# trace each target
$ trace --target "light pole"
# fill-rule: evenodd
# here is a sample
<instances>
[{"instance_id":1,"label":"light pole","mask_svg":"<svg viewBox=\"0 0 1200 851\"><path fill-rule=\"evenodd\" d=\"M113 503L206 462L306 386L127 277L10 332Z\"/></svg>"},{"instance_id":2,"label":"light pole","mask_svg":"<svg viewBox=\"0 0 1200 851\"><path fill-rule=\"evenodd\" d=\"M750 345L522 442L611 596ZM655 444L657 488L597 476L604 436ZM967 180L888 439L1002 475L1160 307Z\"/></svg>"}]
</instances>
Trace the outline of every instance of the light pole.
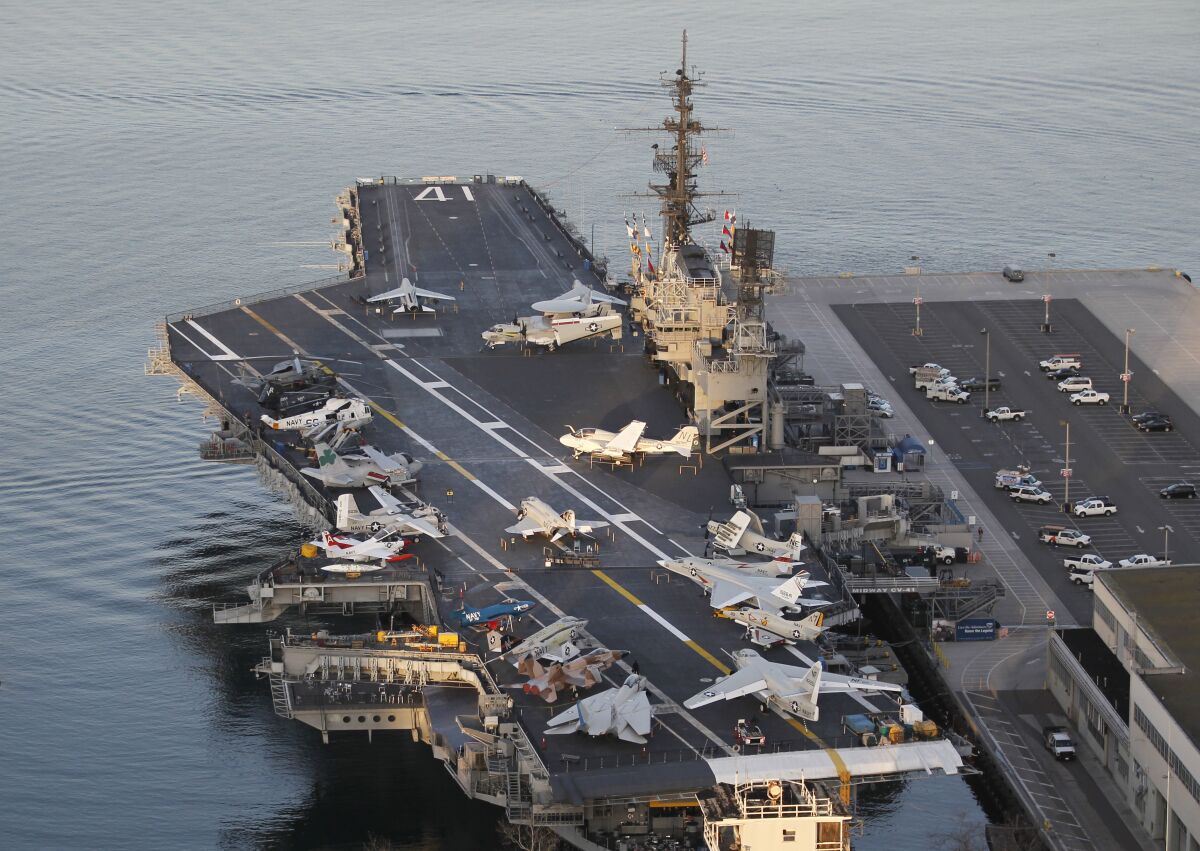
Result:
<instances>
[{"instance_id":1,"label":"light pole","mask_svg":"<svg viewBox=\"0 0 1200 851\"><path fill-rule=\"evenodd\" d=\"M1052 298L1049 292L1045 292L1042 297L1045 306L1044 317L1044 322L1041 330L1045 333L1052 333L1052 328L1050 321L1050 305ZM1053 265L1056 254L1055 252L1049 252L1047 256L1049 261L1049 265L1048 272L1046 276L1046 284L1045 289L1049 291L1050 281L1050 275L1053 270Z\"/></svg>"},{"instance_id":2,"label":"light pole","mask_svg":"<svg viewBox=\"0 0 1200 851\"><path fill-rule=\"evenodd\" d=\"M920 311L923 300L920 295L920 272L919 267L915 267L917 271L916 295L913 301L915 308L915 326L912 332L913 336L920 337L924 334L920 324ZM920 261L920 256L916 255L912 255L910 259L914 264Z\"/></svg>"},{"instance_id":3,"label":"light pole","mask_svg":"<svg viewBox=\"0 0 1200 851\"><path fill-rule=\"evenodd\" d=\"M1070 424L1068 420L1061 420L1059 424L1064 426L1066 431L1065 440L1065 450L1064 465L1061 471L1061 474L1064 480L1064 501L1062 506L1064 513L1070 513L1069 487L1072 474L1072 470L1070 466Z\"/></svg>"},{"instance_id":4,"label":"light pole","mask_svg":"<svg viewBox=\"0 0 1200 851\"><path fill-rule=\"evenodd\" d=\"M1128 393L1132 374L1129 369L1129 357L1130 337L1135 333L1135 329L1127 328L1125 332L1124 370L1121 375L1121 379L1123 384L1123 402L1121 408L1121 413L1125 414L1129 414Z\"/></svg>"},{"instance_id":5,"label":"light pole","mask_svg":"<svg viewBox=\"0 0 1200 851\"><path fill-rule=\"evenodd\" d=\"M1169 552L1168 548L1169 542L1169 534L1174 531L1170 525L1158 526L1158 530L1164 533L1163 561L1169 561Z\"/></svg>"},{"instance_id":6,"label":"light pole","mask_svg":"<svg viewBox=\"0 0 1200 851\"><path fill-rule=\"evenodd\" d=\"M933 449L935 442L931 437L928 441L929 448L928 459L930 461L932 461L933 455Z\"/></svg>"},{"instance_id":7,"label":"light pole","mask_svg":"<svg viewBox=\"0 0 1200 851\"><path fill-rule=\"evenodd\" d=\"M980 329L980 333L985 337L985 370L983 378L985 387L985 402L982 416L986 417L987 413L990 409L990 336L989 329L985 327Z\"/></svg>"}]
</instances>

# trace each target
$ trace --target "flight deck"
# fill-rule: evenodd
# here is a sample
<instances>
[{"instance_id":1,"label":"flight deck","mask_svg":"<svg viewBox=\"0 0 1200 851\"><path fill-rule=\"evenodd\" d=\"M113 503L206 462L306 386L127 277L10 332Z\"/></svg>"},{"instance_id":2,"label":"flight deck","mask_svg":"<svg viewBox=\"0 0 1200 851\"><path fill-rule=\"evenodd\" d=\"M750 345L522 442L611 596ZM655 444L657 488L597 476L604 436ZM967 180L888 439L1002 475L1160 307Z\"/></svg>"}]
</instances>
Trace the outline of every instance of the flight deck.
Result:
<instances>
[{"instance_id":1,"label":"flight deck","mask_svg":"<svg viewBox=\"0 0 1200 851\"><path fill-rule=\"evenodd\" d=\"M585 248L558 220L544 200L517 178L360 181L353 191L361 236L362 275L167 317L168 345L173 363L279 459L297 468L311 464L295 432L266 429L244 371L294 354L321 360L337 373L344 392L368 400L376 415L364 434L380 451L411 453L424 464L412 497L436 505L449 519L450 535L415 545L444 621L462 604L481 607L512 599L533 599L537 604L515 631L521 637L566 614L590 620L588 632L598 645L630 652L595 690L621 684L636 662L656 710L654 732L645 746L606 737L544 735L547 720L571 704L561 696L553 706L518 689L523 680L507 662L489 662L488 670L513 701L511 720L520 724L552 780L556 800L575 802L622 795L692 793L716 782L712 760L735 757L732 731L739 719L755 715L768 740L762 754L824 752L835 767L823 776L849 776L845 760L827 748L854 748L863 738L843 725L846 715L896 715L896 701L880 694L821 694L819 721L806 723L762 711L752 696L686 711L680 702L731 670L729 652L745 646L740 626L714 615L698 586L655 565L658 560L705 553L701 529L712 513L729 514L730 476L717 458L646 458L641 464L614 468L578 459L557 440L570 424L618 430L633 418L647 422L647 434L671 435L689 416L646 358L635 327L615 339L586 339L554 351L517 345L485 350L480 332L567 290L577 281L601 290L605 282ZM546 539L505 535L522 500L530 496L610 525L597 536L600 567L547 566ZM455 297L432 313L397 312L366 300L404 280ZM819 658L815 645L800 642L765 654L773 661L800 666ZM482 656L483 636L460 630ZM737 759L743 778L752 773L744 753ZM764 779L781 769L763 764Z\"/></svg>"}]
</instances>

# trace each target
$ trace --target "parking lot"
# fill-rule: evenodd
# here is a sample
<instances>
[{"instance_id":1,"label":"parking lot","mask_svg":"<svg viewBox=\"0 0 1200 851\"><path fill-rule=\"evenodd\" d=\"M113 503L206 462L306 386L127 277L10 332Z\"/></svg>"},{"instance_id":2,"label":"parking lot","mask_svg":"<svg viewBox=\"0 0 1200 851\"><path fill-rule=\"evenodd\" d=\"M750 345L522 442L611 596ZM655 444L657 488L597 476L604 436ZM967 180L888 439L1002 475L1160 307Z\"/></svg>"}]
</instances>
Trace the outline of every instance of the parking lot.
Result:
<instances>
[{"instance_id":1,"label":"parking lot","mask_svg":"<svg viewBox=\"0 0 1200 851\"><path fill-rule=\"evenodd\" d=\"M834 310L893 386L875 389L884 396L904 397L934 440L934 450L952 460L1074 614L1084 622L1090 620L1090 590L1070 584L1062 564L1063 550L1037 543L1037 528L1048 522L1074 526L1093 536L1093 550L1114 562L1139 552L1162 553L1164 545L1163 525L1170 525L1169 556L1177 563L1195 561L1200 553L1200 500L1162 500L1157 491L1171 482L1200 480L1200 419L1149 369L1131 354L1129 403L1133 413L1152 408L1172 415L1173 432L1142 433L1121 413L1124 342L1113 335L1077 301L1065 299L1051 305L1052 334L1040 331L1045 305L1034 300L926 303L921 309L921 336L914 335L915 307L908 303L834 305ZM993 424L981 418L986 394L976 391L966 405L928 401L913 386L908 367L928 362L940 363L960 379L983 376L988 357L992 375L1002 378L1001 387L988 395L991 407L1006 405L1027 411L1024 421ZM1057 353L1078 353L1096 389L1112 394L1106 406L1074 406L1038 368L1038 361ZM1055 498L1055 504L1015 503L992 483L996 469L1026 464ZM1063 514L1056 504L1093 495L1110 496L1120 509L1115 516L1075 518ZM1070 422L1070 480L1064 478L1066 422Z\"/></svg>"}]
</instances>

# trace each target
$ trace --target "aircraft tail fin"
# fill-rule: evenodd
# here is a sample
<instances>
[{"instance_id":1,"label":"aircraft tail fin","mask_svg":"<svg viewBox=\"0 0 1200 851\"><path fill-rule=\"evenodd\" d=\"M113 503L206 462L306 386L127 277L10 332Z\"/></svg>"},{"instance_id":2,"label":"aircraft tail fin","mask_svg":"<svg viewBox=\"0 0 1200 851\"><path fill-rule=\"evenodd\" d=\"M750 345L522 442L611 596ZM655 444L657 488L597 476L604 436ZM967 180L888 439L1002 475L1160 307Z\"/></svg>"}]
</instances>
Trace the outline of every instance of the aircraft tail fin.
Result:
<instances>
[{"instance_id":1,"label":"aircraft tail fin","mask_svg":"<svg viewBox=\"0 0 1200 851\"><path fill-rule=\"evenodd\" d=\"M352 495L347 493L338 496L336 504L337 511L335 520L338 528L344 530L351 524L354 519L361 516Z\"/></svg>"},{"instance_id":2,"label":"aircraft tail fin","mask_svg":"<svg viewBox=\"0 0 1200 851\"><path fill-rule=\"evenodd\" d=\"M808 574L802 571L791 577L772 590L772 594L787 603L793 605L800 599L808 579Z\"/></svg>"},{"instance_id":3,"label":"aircraft tail fin","mask_svg":"<svg viewBox=\"0 0 1200 851\"><path fill-rule=\"evenodd\" d=\"M818 661L799 682L797 690L784 698L787 707L791 713L806 720L816 722L819 718L818 702L822 665Z\"/></svg>"},{"instance_id":4,"label":"aircraft tail fin","mask_svg":"<svg viewBox=\"0 0 1200 851\"><path fill-rule=\"evenodd\" d=\"M693 426L688 426L681 429L671 438L669 442L676 452L685 457L689 457L697 447L699 435L698 429Z\"/></svg>"},{"instance_id":5,"label":"aircraft tail fin","mask_svg":"<svg viewBox=\"0 0 1200 851\"><path fill-rule=\"evenodd\" d=\"M343 459L339 456L330 448L328 444L322 441L317 441L314 446L319 467L330 472L337 473L344 473L349 472L348 466Z\"/></svg>"},{"instance_id":6,"label":"aircraft tail fin","mask_svg":"<svg viewBox=\"0 0 1200 851\"><path fill-rule=\"evenodd\" d=\"M575 531L576 525L576 512L572 509L568 509L561 513L561 518L572 533Z\"/></svg>"}]
</instances>

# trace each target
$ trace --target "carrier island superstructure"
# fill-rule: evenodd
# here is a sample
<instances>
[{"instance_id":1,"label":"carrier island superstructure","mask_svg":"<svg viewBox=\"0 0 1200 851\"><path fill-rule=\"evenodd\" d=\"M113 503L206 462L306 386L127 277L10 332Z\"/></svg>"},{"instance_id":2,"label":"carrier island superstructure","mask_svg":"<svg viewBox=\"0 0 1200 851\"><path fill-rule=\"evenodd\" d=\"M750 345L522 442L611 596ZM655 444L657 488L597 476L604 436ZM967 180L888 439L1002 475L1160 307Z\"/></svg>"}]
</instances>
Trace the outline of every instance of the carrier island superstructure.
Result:
<instances>
[{"instance_id":1,"label":"carrier island superstructure","mask_svg":"<svg viewBox=\"0 0 1200 851\"><path fill-rule=\"evenodd\" d=\"M708 552L700 530L712 505L728 504L733 469L700 459L753 458L782 443L782 402L773 415L769 367L779 354L762 314L762 294L775 283L770 232L739 229L731 238L731 275L693 238L697 123L685 59L670 82L676 115L664 123L677 147L654 158L663 208L663 248L622 291L548 201L522 178L489 174L361 179L338 197L339 249L346 253L350 275L168 316L150 370L176 376L222 422L204 457L252 462L298 503L314 528L360 521L369 533L379 497L363 489L336 492L299 471L317 459L300 431L265 427L252 385L274 360L318 361L338 393L365 400L374 417L367 426L333 433L340 452L365 439L382 452L404 451L421 458L420 484L392 487L385 497L440 530L410 545L411 559L332 570L307 547L248 578L249 603L217 607L213 617L222 623L278 623L258 670L268 682L275 713L313 726L335 747L338 736L404 730L428 745L467 795L503 806L509 821L554 829L582 848L597 836L694 831L714 849L756 836L755 846L825 849L848 848L851 787L883 778L964 770L959 751L911 704L877 693L821 695L819 720L764 710L752 696L688 710L682 700L732 670L731 656L754 631L728 614L716 617L693 583L655 567L658 561ZM535 604L512 628L518 638L565 616L589 620L578 643L631 652L607 671L595 694L639 674L654 710L653 733L645 744L589 734L547 735L547 723L577 698L565 695L553 705L519 687L526 678L497 656L499 629L473 630L462 612L519 599ZM632 329L643 329L653 369L621 339L585 339L553 353L524 344L483 351L479 333L576 284L628 297ZM688 416L701 429L702 451L692 462L616 467L571 458L555 438L566 415L607 427L638 417L662 428ZM606 533L578 546L542 546L502 533L529 495L607 522ZM856 593L936 588L920 578L855 580L815 547L804 567L830 585L824 622L831 627L857 618ZM408 279L456 299L432 312L396 313L368 299ZM833 661L828 649L800 640L774 643L763 655L791 666ZM843 492L874 525L919 523L889 511L890 495L862 497L849 486ZM814 545L822 534L822 504L811 495L791 518ZM804 466L827 479L839 479L837 459L813 458ZM749 717L767 742L746 747L737 732ZM662 368L681 391L683 410L659 384Z\"/></svg>"}]
</instances>

